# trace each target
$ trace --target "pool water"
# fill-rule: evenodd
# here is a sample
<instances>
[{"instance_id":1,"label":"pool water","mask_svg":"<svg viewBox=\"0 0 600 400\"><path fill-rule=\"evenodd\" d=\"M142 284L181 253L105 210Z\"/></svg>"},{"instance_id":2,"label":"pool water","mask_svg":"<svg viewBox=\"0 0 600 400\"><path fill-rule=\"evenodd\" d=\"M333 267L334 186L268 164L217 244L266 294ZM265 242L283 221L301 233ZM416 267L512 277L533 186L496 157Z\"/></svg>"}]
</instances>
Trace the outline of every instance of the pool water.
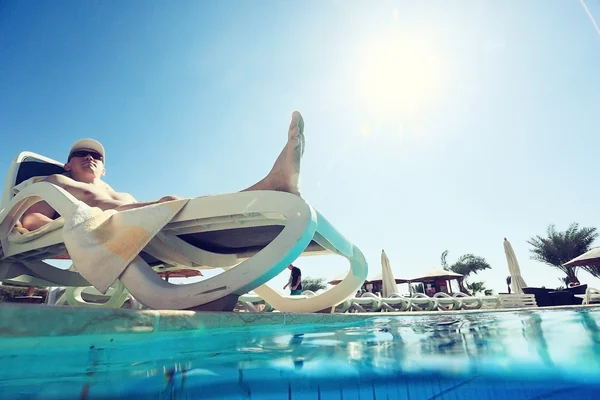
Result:
<instances>
[{"instance_id":1,"label":"pool water","mask_svg":"<svg viewBox=\"0 0 600 400\"><path fill-rule=\"evenodd\" d=\"M3 339L0 361L0 399L83 399L136 398L167 399L468 399L600 399L600 308L571 309L414 316L390 316L383 314L354 323L286 325L283 329L261 324L252 329L217 329L156 335L142 340L129 334L11 339Z\"/></svg>"}]
</instances>

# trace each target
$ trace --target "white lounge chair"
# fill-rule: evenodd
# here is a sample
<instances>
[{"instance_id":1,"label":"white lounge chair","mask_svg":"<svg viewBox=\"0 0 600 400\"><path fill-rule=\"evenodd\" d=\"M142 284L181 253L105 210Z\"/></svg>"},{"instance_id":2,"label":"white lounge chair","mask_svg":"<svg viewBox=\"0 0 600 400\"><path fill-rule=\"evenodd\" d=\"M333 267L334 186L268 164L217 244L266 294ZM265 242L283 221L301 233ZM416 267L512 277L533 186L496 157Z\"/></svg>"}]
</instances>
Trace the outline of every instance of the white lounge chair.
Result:
<instances>
[{"instance_id":1,"label":"white lounge chair","mask_svg":"<svg viewBox=\"0 0 600 400\"><path fill-rule=\"evenodd\" d=\"M446 293L442 292L438 292L434 294L433 298L437 299L437 309L441 311L457 310L461 309L462 305L461 299L451 296Z\"/></svg>"},{"instance_id":2,"label":"white lounge chair","mask_svg":"<svg viewBox=\"0 0 600 400\"><path fill-rule=\"evenodd\" d=\"M413 311L432 311L438 307L438 299L430 297L425 294L421 293L414 293L409 299L411 303L411 307Z\"/></svg>"},{"instance_id":3,"label":"white lounge chair","mask_svg":"<svg viewBox=\"0 0 600 400\"><path fill-rule=\"evenodd\" d=\"M351 304L348 312L377 312L381 310L382 306L382 299L374 294L367 292L360 297L355 297L351 298Z\"/></svg>"},{"instance_id":4,"label":"white lounge chair","mask_svg":"<svg viewBox=\"0 0 600 400\"><path fill-rule=\"evenodd\" d=\"M411 299L403 296L397 293L393 293L386 297L381 299L382 305L382 311L395 312L400 312L409 311L412 306Z\"/></svg>"},{"instance_id":5,"label":"white lounge chair","mask_svg":"<svg viewBox=\"0 0 600 400\"><path fill-rule=\"evenodd\" d=\"M121 282L117 281L115 285L108 290L106 294L102 294L92 286L86 287L65 287L62 294L54 303L48 303L52 305L62 305L81 306L94 307L117 308L122 308L128 300L132 309L139 309L139 304L127 290Z\"/></svg>"},{"instance_id":6,"label":"white lounge chair","mask_svg":"<svg viewBox=\"0 0 600 400\"><path fill-rule=\"evenodd\" d=\"M403 298L381 298L371 293L366 293L359 297L351 297L336 305L333 309L334 313L356 312L360 313L365 312L376 312L384 310L389 311L404 311L409 308L410 302ZM273 311L277 309L267 302L260 296L256 294L246 294L239 297L238 302L238 307L246 309L248 311L257 312ZM325 292L320 290L316 293L308 290L303 291L301 295L289 296L281 296L289 301L296 301L305 299ZM256 306L264 303L265 307L260 311ZM324 309L320 311L332 312L332 309Z\"/></svg>"},{"instance_id":7,"label":"white lounge chair","mask_svg":"<svg viewBox=\"0 0 600 400\"><path fill-rule=\"evenodd\" d=\"M583 299L582 304L585 305L595 303L600 303L600 290L595 288L587 287L585 295L575 295L575 296Z\"/></svg>"},{"instance_id":8,"label":"white lounge chair","mask_svg":"<svg viewBox=\"0 0 600 400\"><path fill-rule=\"evenodd\" d=\"M278 311L270 304L257 294L255 293L248 293L239 297L237 306L241 309L242 308L252 312L261 312ZM318 295L325 291L321 290L317 291L317 293L309 290L305 290L299 295L287 295L281 296L292 301L296 301L301 300ZM263 307L256 307L261 305Z\"/></svg>"},{"instance_id":9,"label":"white lounge chair","mask_svg":"<svg viewBox=\"0 0 600 400\"><path fill-rule=\"evenodd\" d=\"M183 208L127 267L119 278L128 291L141 303L150 308L159 309L233 310L239 296L252 290L279 310L291 312L312 312L334 307L353 295L367 277L367 264L360 250L344 238L327 220L300 197L287 193L271 191L252 191L191 199ZM46 182L32 183L13 196L12 187L34 176L47 176L61 171L63 164L34 153L24 152L17 156L10 168L0 206L0 281L40 286L91 286L78 272L57 269L43 261L67 254L62 235L63 217L33 232L15 233L15 228L24 211L39 201L46 201L64 217L68 217L76 199L62 188ZM350 270L344 281L324 293L297 301L284 298L264 284L282 271L299 256L310 254L337 254L350 260ZM160 278L150 266L157 263L185 267L223 268L227 270L217 276L193 284L175 285Z\"/></svg>"},{"instance_id":10,"label":"white lounge chair","mask_svg":"<svg viewBox=\"0 0 600 400\"><path fill-rule=\"evenodd\" d=\"M484 303L483 298L475 296L471 296L467 294L461 292L457 292L452 294L453 297L459 299L461 302L461 308L464 310L468 310L481 309ZM498 302L496 297L493 301L494 305L489 308L495 308Z\"/></svg>"},{"instance_id":11,"label":"white lounge chair","mask_svg":"<svg viewBox=\"0 0 600 400\"><path fill-rule=\"evenodd\" d=\"M237 309L252 312L269 312L274 310L272 306L266 302L261 297L256 294L251 293L247 293L239 297L238 300Z\"/></svg>"},{"instance_id":12,"label":"white lounge chair","mask_svg":"<svg viewBox=\"0 0 600 400\"><path fill-rule=\"evenodd\" d=\"M531 294L499 294L498 297L500 301L500 308L514 308L533 307L537 307L535 295Z\"/></svg>"},{"instance_id":13,"label":"white lounge chair","mask_svg":"<svg viewBox=\"0 0 600 400\"><path fill-rule=\"evenodd\" d=\"M110 288L106 294L102 294L92 286L88 287L68 287L64 288L62 295L53 302L49 302L46 304L55 305L63 305L104 308L120 308L127 304L134 309L139 309L139 304L120 281L117 281L114 286ZM187 267L167 266L160 264L152 267L158 273L178 271L183 269L188 270L192 268ZM72 264L69 270L75 271L75 268ZM199 269L197 267L192 269Z\"/></svg>"}]
</instances>

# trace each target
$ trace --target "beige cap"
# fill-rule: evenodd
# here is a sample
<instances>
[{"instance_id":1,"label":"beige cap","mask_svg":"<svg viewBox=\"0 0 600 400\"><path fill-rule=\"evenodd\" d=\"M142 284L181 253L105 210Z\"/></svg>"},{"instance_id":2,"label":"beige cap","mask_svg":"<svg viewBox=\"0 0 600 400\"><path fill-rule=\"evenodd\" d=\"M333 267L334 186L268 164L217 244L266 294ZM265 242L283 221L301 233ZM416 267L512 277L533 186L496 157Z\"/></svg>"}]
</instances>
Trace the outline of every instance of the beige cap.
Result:
<instances>
[{"instance_id":1,"label":"beige cap","mask_svg":"<svg viewBox=\"0 0 600 400\"><path fill-rule=\"evenodd\" d=\"M69 157L66 159L69 160L72 153L80 149L87 149L94 150L102 155L104 164L106 161L105 150L101 143L93 139L85 138L86 139L81 139L77 141L73 144L69 153Z\"/></svg>"}]
</instances>

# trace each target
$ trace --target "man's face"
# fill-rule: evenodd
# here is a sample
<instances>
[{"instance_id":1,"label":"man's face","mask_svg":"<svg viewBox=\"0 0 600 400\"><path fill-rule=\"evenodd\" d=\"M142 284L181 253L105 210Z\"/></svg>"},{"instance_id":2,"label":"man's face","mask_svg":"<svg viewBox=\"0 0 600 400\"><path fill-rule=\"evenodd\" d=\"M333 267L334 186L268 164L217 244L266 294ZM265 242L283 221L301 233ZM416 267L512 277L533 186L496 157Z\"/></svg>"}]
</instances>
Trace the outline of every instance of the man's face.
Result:
<instances>
[{"instance_id":1,"label":"man's face","mask_svg":"<svg viewBox=\"0 0 600 400\"><path fill-rule=\"evenodd\" d=\"M65 170L70 172L75 177L81 177L88 176L99 177L105 175L105 170L102 156L97 152L95 150L83 148L84 149L78 149L71 154L71 158L65 166Z\"/></svg>"},{"instance_id":2,"label":"man's face","mask_svg":"<svg viewBox=\"0 0 600 400\"><path fill-rule=\"evenodd\" d=\"M293 265L289 264L291 265L288 265L288 269L291 270L293 269Z\"/></svg>"}]
</instances>

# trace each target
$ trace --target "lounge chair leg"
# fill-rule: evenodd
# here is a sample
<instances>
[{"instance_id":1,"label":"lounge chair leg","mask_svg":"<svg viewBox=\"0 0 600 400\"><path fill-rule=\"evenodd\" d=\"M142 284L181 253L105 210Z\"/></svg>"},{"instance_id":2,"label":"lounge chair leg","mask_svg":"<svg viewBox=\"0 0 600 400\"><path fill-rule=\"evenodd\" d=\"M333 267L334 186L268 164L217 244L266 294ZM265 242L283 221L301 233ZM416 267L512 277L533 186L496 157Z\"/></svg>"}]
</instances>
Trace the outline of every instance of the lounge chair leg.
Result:
<instances>
[{"instance_id":1,"label":"lounge chair leg","mask_svg":"<svg viewBox=\"0 0 600 400\"><path fill-rule=\"evenodd\" d=\"M236 306L240 295L232 294L228 295L208 303L193 307L188 309L194 311L233 311L235 306Z\"/></svg>"}]
</instances>

